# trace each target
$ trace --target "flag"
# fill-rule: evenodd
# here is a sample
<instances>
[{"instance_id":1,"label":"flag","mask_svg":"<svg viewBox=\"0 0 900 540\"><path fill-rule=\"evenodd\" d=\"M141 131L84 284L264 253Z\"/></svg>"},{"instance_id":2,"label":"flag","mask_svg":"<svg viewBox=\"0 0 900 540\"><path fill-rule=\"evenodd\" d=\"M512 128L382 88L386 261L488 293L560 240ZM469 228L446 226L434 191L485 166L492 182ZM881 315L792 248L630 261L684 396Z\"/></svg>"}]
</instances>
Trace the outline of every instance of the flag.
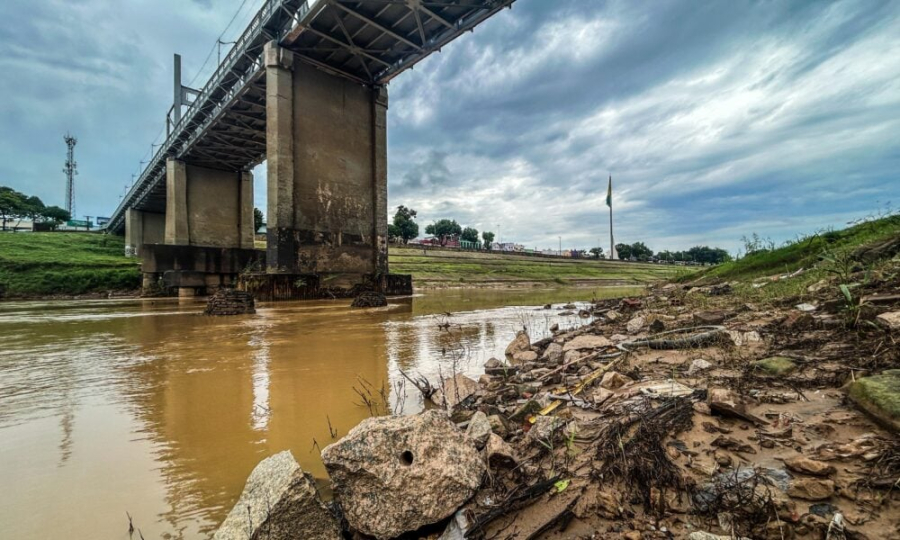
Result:
<instances>
[{"instance_id":1,"label":"flag","mask_svg":"<svg viewBox=\"0 0 900 540\"><path fill-rule=\"evenodd\" d=\"M608 190L607 194L606 201L607 206L611 208L612 202L612 193L611 174L609 178Z\"/></svg>"}]
</instances>

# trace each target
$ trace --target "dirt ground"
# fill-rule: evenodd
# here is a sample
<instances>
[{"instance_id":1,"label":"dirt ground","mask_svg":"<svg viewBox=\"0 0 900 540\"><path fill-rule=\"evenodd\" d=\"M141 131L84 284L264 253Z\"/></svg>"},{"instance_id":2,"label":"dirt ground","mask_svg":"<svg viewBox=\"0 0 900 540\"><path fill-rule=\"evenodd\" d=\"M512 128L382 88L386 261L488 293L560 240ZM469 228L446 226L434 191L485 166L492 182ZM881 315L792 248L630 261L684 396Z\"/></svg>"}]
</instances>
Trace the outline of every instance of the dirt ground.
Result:
<instances>
[{"instance_id":1,"label":"dirt ground","mask_svg":"<svg viewBox=\"0 0 900 540\"><path fill-rule=\"evenodd\" d=\"M810 286L801 303L793 296L754 306L728 284L698 287L673 283L650 290L646 297L593 303L581 328L557 330L551 338L532 343L524 333L511 343L505 359L488 361L485 375L467 392L457 390L453 418L464 426L487 416L492 427L486 450L490 465L490 479L460 513L468 523L466 537L496 539L618 538L639 539L659 538L882 539L900 538L900 437L854 406L846 391L855 380L900 366L900 335L880 325L876 315L900 310L900 274L893 272L868 279L848 299L836 282L824 281Z\"/></svg>"}]
</instances>

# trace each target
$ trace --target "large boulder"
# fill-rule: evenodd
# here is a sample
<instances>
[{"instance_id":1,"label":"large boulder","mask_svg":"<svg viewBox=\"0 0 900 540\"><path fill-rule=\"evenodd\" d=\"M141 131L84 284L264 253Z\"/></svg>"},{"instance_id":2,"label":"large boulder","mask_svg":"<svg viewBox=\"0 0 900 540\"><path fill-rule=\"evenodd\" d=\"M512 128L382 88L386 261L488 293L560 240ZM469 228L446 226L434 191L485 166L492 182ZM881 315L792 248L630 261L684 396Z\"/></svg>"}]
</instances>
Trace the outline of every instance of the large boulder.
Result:
<instances>
[{"instance_id":1,"label":"large boulder","mask_svg":"<svg viewBox=\"0 0 900 540\"><path fill-rule=\"evenodd\" d=\"M239 499L214 536L213 540L292 540L298 538L313 540L340 540L342 536L337 521L321 501L312 476L302 470L289 451L284 451L262 461L252 472Z\"/></svg>"},{"instance_id":2,"label":"large boulder","mask_svg":"<svg viewBox=\"0 0 900 540\"><path fill-rule=\"evenodd\" d=\"M334 490L348 522L353 529L379 539L391 538L439 521L451 515L472 496L481 483L486 469L484 461L469 439L440 411L427 411L419 415L402 417L380 417L366 419L339 441L325 448L321 455L333 483Z\"/></svg>"}]
</instances>

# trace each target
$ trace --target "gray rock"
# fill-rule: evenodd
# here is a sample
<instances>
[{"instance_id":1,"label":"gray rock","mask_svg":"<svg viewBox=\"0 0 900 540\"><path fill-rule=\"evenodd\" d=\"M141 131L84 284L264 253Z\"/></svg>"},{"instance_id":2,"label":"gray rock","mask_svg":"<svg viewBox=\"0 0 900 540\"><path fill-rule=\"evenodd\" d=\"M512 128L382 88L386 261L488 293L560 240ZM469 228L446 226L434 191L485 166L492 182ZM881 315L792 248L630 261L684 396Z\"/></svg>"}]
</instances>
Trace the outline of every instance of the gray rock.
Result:
<instances>
[{"instance_id":1,"label":"gray rock","mask_svg":"<svg viewBox=\"0 0 900 540\"><path fill-rule=\"evenodd\" d=\"M469 424L466 433L475 443L476 448L483 449L487 441L492 432L492 428L487 416L482 412L478 410L469 421Z\"/></svg>"},{"instance_id":2,"label":"gray rock","mask_svg":"<svg viewBox=\"0 0 900 540\"><path fill-rule=\"evenodd\" d=\"M443 380L441 387L432 394L431 399L434 404L452 409L473 395L479 388L478 382L460 373L452 378L448 378Z\"/></svg>"},{"instance_id":3,"label":"gray rock","mask_svg":"<svg viewBox=\"0 0 900 540\"><path fill-rule=\"evenodd\" d=\"M877 322L886 328L892 331L896 331L900 330L900 311L893 312L889 312L880 314L876 317Z\"/></svg>"},{"instance_id":4,"label":"gray rock","mask_svg":"<svg viewBox=\"0 0 900 540\"><path fill-rule=\"evenodd\" d=\"M469 525L469 523L464 511L460 510L455 514L438 540L465 540L465 535Z\"/></svg>"},{"instance_id":5,"label":"gray rock","mask_svg":"<svg viewBox=\"0 0 900 540\"><path fill-rule=\"evenodd\" d=\"M698 373L703 372L715 366L712 363L703 359L696 359L692 361L692 363L687 371L687 375L691 376Z\"/></svg>"},{"instance_id":6,"label":"gray rock","mask_svg":"<svg viewBox=\"0 0 900 540\"><path fill-rule=\"evenodd\" d=\"M612 345L610 340L603 336L587 334L578 336L566 343L562 350L567 352L573 350L591 350L608 347Z\"/></svg>"},{"instance_id":7,"label":"gray rock","mask_svg":"<svg viewBox=\"0 0 900 540\"><path fill-rule=\"evenodd\" d=\"M519 462L512 447L499 436L492 433L489 438L485 448L485 456L488 463L493 468L504 466L514 466Z\"/></svg>"},{"instance_id":8,"label":"gray rock","mask_svg":"<svg viewBox=\"0 0 900 540\"><path fill-rule=\"evenodd\" d=\"M505 351L505 355L508 357L513 357L516 353L530 351L531 346L530 339L527 333L523 331L519 331L516 335L515 339L508 345Z\"/></svg>"},{"instance_id":9,"label":"gray rock","mask_svg":"<svg viewBox=\"0 0 900 540\"><path fill-rule=\"evenodd\" d=\"M528 433L528 438L533 441L540 441L546 443L552 440L555 433L564 426L563 420L555 416L550 416L538 415L535 419L535 421Z\"/></svg>"},{"instance_id":10,"label":"gray rock","mask_svg":"<svg viewBox=\"0 0 900 540\"><path fill-rule=\"evenodd\" d=\"M530 362L534 362L538 359L538 355L533 351L530 350L518 352L513 355L513 360L520 363Z\"/></svg>"},{"instance_id":11,"label":"gray rock","mask_svg":"<svg viewBox=\"0 0 900 540\"><path fill-rule=\"evenodd\" d=\"M689 540L731 540L734 538L730 535L718 535L707 532L701 531L695 531L688 536ZM750 540L750 538L742 537L738 540Z\"/></svg>"},{"instance_id":12,"label":"gray rock","mask_svg":"<svg viewBox=\"0 0 900 540\"><path fill-rule=\"evenodd\" d=\"M312 476L303 472L289 451L284 451L260 462L250 475L239 499L214 536L213 540L247 540L264 538L268 540L292 540L298 538L313 540L340 540L342 536L337 521L321 501Z\"/></svg>"},{"instance_id":13,"label":"gray rock","mask_svg":"<svg viewBox=\"0 0 900 540\"><path fill-rule=\"evenodd\" d=\"M554 343L550 343L546 348L541 358L546 361L554 364L560 362L562 358L563 352L563 348L560 344Z\"/></svg>"},{"instance_id":14,"label":"gray rock","mask_svg":"<svg viewBox=\"0 0 900 540\"><path fill-rule=\"evenodd\" d=\"M818 501L830 498L835 492L835 485L833 481L814 478L797 478L791 484L787 492L788 496L813 501Z\"/></svg>"},{"instance_id":15,"label":"gray rock","mask_svg":"<svg viewBox=\"0 0 900 540\"><path fill-rule=\"evenodd\" d=\"M440 411L427 411L415 416L368 418L350 431L347 436L323 450L322 457L347 520L353 529L380 539L392 538L447 518L469 499L481 484L486 468L483 459L464 434Z\"/></svg>"},{"instance_id":16,"label":"gray rock","mask_svg":"<svg viewBox=\"0 0 900 540\"><path fill-rule=\"evenodd\" d=\"M643 327L645 323L645 318L642 316L636 316L629 320L626 325L626 329L629 334L635 334L640 331Z\"/></svg>"}]
</instances>

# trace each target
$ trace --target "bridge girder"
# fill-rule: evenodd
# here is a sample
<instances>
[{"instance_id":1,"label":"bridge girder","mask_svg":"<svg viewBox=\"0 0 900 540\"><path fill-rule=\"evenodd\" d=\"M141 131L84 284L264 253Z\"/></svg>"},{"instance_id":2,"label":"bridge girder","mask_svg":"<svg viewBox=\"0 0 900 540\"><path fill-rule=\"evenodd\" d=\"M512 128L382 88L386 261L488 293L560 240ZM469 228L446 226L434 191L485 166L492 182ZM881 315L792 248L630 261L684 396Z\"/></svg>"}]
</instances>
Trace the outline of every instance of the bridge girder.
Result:
<instances>
[{"instance_id":1,"label":"bridge girder","mask_svg":"<svg viewBox=\"0 0 900 540\"><path fill-rule=\"evenodd\" d=\"M265 70L262 57L264 45L273 40L291 51L303 61L332 74L369 86L382 85L505 7L510 6L515 0L266 0L261 8L181 118L112 215L106 230L117 233L124 229L126 209L132 208L164 213L166 197L165 160L169 157L223 170L248 170L264 160L266 147Z\"/></svg>"}]
</instances>

